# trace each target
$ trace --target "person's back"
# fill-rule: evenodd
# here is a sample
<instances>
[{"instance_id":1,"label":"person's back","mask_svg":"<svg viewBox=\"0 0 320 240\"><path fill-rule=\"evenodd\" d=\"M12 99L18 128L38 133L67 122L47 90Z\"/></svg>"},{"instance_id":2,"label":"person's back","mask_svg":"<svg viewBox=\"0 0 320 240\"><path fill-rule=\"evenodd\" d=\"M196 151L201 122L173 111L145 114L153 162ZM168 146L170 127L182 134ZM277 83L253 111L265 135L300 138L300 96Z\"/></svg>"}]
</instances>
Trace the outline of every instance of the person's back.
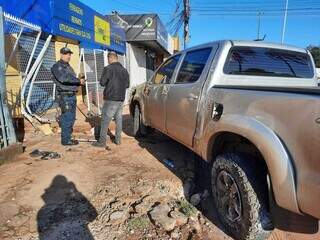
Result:
<instances>
[{"instance_id":1,"label":"person's back","mask_svg":"<svg viewBox=\"0 0 320 240\"><path fill-rule=\"evenodd\" d=\"M105 87L104 92L104 100L117 101L124 101L125 99L126 90L129 86L129 75L126 69L118 62L113 62L104 69L100 82L101 85Z\"/></svg>"},{"instance_id":2,"label":"person's back","mask_svg":"<svg viewBox=\"0 0 320 240\"><path fill-rule=\"evenodd\" d=\"M129 88L129 75L127 71L118 61L118 55L114 52L109 52L108 57L109 65L104 68L100 81L101 86L105 86L104 93L104 100L105 100L102 111L102 118L101 123L100 136L98 142L94 143L93 146L106 148L107 136L107 131L110 121L115 117L116 125L115 144L119 145L121 143L122 121L122 117L123 103L125 99L126 89Z\"/></svg>"}]
</instances>

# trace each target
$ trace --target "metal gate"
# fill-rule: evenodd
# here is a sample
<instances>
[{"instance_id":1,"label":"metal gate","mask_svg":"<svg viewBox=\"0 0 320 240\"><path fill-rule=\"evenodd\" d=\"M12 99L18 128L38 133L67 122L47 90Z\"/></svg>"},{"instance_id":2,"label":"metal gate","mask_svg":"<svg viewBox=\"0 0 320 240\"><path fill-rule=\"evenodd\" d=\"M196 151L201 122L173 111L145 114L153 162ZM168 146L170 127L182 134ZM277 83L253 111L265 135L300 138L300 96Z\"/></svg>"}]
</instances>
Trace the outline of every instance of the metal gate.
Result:
<instances>
[{"instance_id":1,"label":"metal gate","mask_svg":"<svg viewBox=\"0 0 320 240\"><path fill-rule=\"evenodd\" d=\"M99 81L103 72L103 68L107 65L105 61L105 51L99 50L81 49L81 68L85 75L86 81L86 103L89 113L94 114L100 115L103 101L103 89L100 85Z\"/></svg>"},{"instance_id":2,"label":"metal gate","mask_svg":"<svg viewBox=\"0 0 320 240\"><path fill-rule=\"evenodd\" d=\"M107 58L108 51L88 49L81 49L80 64L80 71L84 73L86 80L86 97L85 101L89 113L95 115L101 115L101 110L103 103L103 92L104 88L100 84L100 79L102 75L104 67L108 65ZM125 55L118 55L119 61L125 68L126 66Z\"/></svg>"}]
</instances>

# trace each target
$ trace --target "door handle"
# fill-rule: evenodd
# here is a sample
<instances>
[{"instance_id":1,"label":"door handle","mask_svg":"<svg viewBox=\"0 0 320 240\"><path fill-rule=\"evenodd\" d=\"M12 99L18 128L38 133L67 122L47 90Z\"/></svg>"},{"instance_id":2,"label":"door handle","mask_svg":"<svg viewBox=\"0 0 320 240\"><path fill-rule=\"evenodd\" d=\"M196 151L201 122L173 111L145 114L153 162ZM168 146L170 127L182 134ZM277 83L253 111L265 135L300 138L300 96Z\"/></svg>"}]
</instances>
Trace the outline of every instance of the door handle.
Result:
<instances>
[{"instance_id":1,"label":"door handle","mask_svg":"<svg viewBox=\"0 0 320 240\"><path fill-rule=\"evenodd\" d=\"M144 89L144 93L147 95L149 95L150 91L150 88L146 86Z\"/></svg>"},{"instance_id":2,"label":"door handle","mask_svg":"<svg viewBox=\"0 0 320 240\"><path fill-rule=\"evenodd\" d=\"M197 100L199 97L196 95L192 93L190 95L189 93L188 99L191 100Z\"/></svg>"}]
</instances>

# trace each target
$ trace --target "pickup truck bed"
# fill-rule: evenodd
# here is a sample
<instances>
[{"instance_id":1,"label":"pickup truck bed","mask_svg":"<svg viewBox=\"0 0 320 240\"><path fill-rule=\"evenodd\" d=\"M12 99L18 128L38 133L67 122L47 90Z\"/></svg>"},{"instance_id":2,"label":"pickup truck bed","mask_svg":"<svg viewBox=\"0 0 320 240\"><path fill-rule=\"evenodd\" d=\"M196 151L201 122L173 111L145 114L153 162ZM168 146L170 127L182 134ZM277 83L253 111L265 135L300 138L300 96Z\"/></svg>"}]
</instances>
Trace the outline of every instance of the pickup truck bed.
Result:
<instances>
[{"instance_id":1,"label":"pickup truck bed","mask_svg":"<svg viewBox=\"0 0 320 240\"><path fill-rule=\"evenodd\" d=\"M279 203L297 202L297 206L288 206L289 209L306 213L315 217L320 218L320 208L314 208L314 204L320 200L320 166L319 162L320 152L320 89L315 87L313 88L295 88L261 87L225 86L216 86L209 91L208 99L212 102L223 103L223 114L221 120L213 124L217 125L230 115L239 120L239 125L243 118L254 119L274 132L289 153L287 164L281 168L274 163L280 162L280 157L274 161L266 161L269 169L278 168L270 171L274 175L270 178L279 183L276 189L274 188L276 199ZM262 145L257 146L261 152L274 152L274 147L267 149ZM248 136L249 140L253 136L252 142L259 142L259 135ZM296 185L288 184L291 177ZM249 135L251 126L248 126L248 131L244 134ZM208 129L212 127L210 123L205 123ZM203 131L209 135L209 131ZM207 117L204 119L211 119Z\"/></svg>"}]
</instances>

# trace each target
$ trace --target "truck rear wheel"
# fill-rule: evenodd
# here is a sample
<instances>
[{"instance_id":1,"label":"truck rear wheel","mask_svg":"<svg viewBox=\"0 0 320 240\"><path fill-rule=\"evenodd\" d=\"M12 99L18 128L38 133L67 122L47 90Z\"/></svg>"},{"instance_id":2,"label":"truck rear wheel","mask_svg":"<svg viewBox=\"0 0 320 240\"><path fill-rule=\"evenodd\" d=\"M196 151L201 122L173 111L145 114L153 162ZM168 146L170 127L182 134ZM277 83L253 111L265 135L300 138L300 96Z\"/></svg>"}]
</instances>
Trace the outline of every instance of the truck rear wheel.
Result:
<instances>
[{"instance_id":1,"label":"truck rear wheel","mask_svg":"<svg viewBox=\"0 0 320 240\"><path fill-rule=\"evenodd\" d=\"M221 221L226 228L226 230L232 234L235 239L242 240L263 240L268 238L273 228L268 209L268 191L265 174L257 169L258 164L254 165L255 160L249 157L244 155L230 153L218 156L213 164L212 171L212 187L213 195L218 214Z\"/></svg>"},{"instance_id":2,"label":"truck rear wheel","mask_svg":"<svg viewBox=\"0 0 320 240\"><path fill-rule=\"evenodd\" d=\"M146 128L143 123L142 120L142 116L140 108L138 104L135 104L134 108L134 112L133 129L133 135L136 137L145 136L146 134Z\"/></svg>"}]
</instances>

